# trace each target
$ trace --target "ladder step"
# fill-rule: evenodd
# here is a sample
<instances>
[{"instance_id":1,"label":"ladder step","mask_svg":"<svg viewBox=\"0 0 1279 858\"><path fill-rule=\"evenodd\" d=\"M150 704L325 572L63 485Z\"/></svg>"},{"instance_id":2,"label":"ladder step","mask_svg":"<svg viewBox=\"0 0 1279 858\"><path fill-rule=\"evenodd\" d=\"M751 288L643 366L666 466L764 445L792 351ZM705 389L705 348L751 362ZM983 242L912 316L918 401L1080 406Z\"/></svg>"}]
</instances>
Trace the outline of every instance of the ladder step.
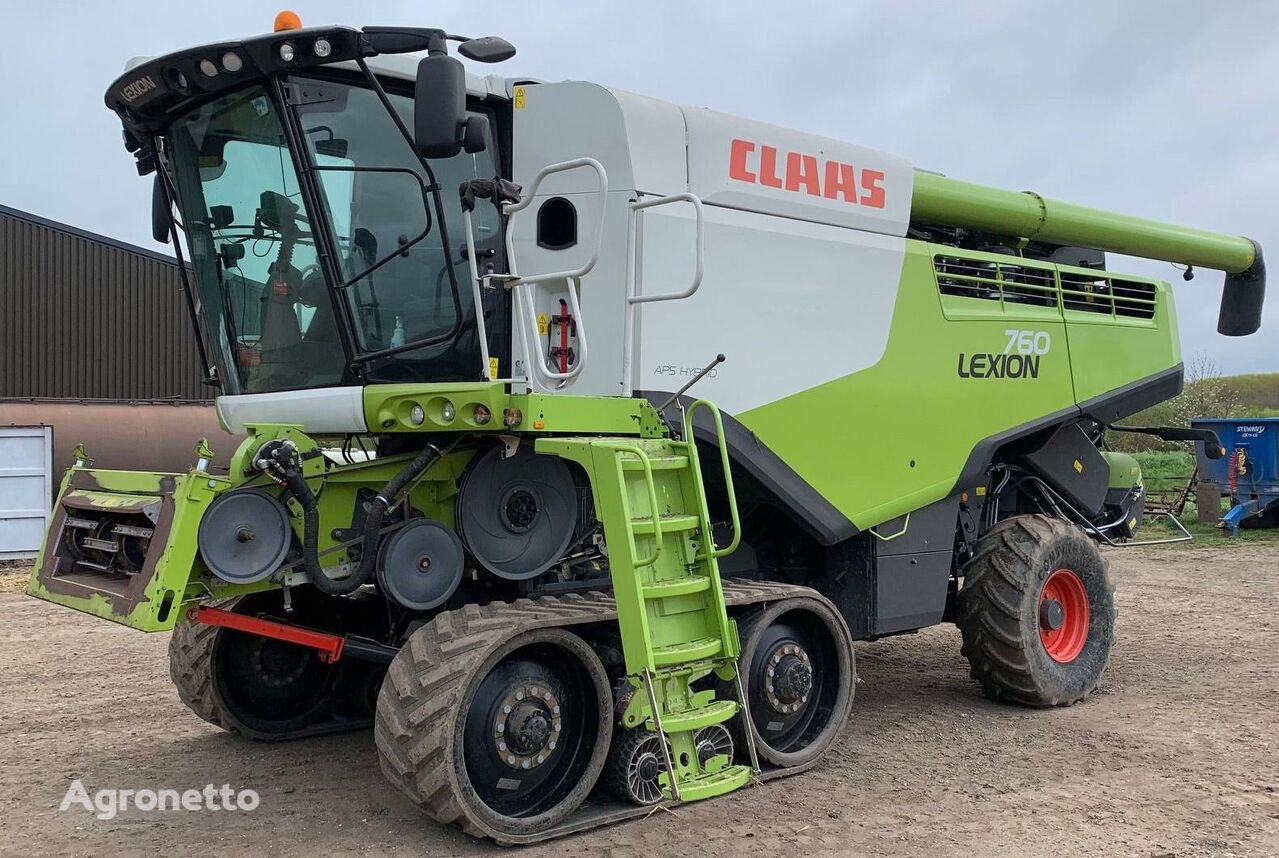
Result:
<instances>
[{"instance_id":1,"label":"ladder step","mask_svg":"<svg viewBox=\"0 0 1279 858\"><path fill-rule=\"evenodd\" d=\"M713 657L722 651L722 641L718 638L706 637L682 643L652 648L652 655L653 663L658 666L679 664Z\"/></svg>"},{"instance_id":2,"label":"ladder step","mask_svg":"<svg viewBox=\"0 0 1279 858\"><path fill-rule=\"evenodd\" d=\"M717 772L702 775L680 781L679 785L681 801L687 802L706 799L726 794L747 784L751 779L752 771L748 765L731 765ZM669 787L662 791L667 799L671 799Z\"/></svg>"},{"instance_id":3,"label":"ladder step","mask_svg":"<svg viewBox=\"0 0 1279 858\"><path fill-rule=\"evenodd\" d=\"M660 522L663 533L682 531L697 530L700 526L699 516L689 515L662 516ZM631 519L631 528L635 534L651 534L653 530L653 521L651 517Z\"/></svg>"},{"instance_id":4,"label":"ladder step","mask_svg":"<svg viewBox=\"0 0 1279 858\"><path fill-rule=\"evenodd\" d=\"M655 599L687 595L706 591L710 588L711 580L708 576L700 575L693 575L643 585L642 590L645 599Z\"/></svg>"},{"instance_id":5,"label":"ladder step","mask_svg":"<svg viewBox=\"0 0 1279 858\"><path fill-rule=\"evenodd\" d=\"M737 715L739 703L730 699L715 701L706 706L675 713L664 714L662 718L662 727L667 734L698 731L710 725L724 723Z\"/></svg>"},{"instance_id":6,"label":"ladder step","mask_svg":"<svg viewBox=\"0 0 1279 858\"><path fill-rule=\"evenodd\" d=\"M672 456L670 457L650 457L649 460L652 470L677 470L687 468L689 464L688 456ZM644 471L643 462L637 458L628 457L620 459L623 471Z\"/></svg>"}]
</instances>

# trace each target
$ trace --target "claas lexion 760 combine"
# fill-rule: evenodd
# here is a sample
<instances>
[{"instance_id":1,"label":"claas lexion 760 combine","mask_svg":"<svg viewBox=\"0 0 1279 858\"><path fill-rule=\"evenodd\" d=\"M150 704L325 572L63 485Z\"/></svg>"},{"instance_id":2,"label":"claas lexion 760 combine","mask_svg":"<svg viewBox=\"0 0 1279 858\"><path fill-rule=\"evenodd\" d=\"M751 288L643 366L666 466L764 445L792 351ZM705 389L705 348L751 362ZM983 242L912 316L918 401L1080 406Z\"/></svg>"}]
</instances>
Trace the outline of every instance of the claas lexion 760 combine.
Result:
<instances>
[{"instance_id":1,"label":"claas lexion 760 combine","mask_svg":"<svg viewBox=\"0 0 1279 858\"><path fill-rule=\"evenodd\" d=\"M525 843L648 812L647 804L698 800L814 765L849 721L855 678L852 642L957 622L973 675L986 695L1033 707L1072 705L1094 690L1108 662L1115 612L1100 544L1127 543L1142 517L1143 481L1133 459L1104 450L1108 425L1179 392L1184 378L1169 284L1105 270L1106 251L1226 272L1219 332L1246 336L1259 328L1265 272L1257 243L956 181L859 146L589 84L470 75L446 45L478 64L511 58L509 43L421 28L305 28L283 13L273 33L137 61L106 92L141 175L155 174L154 234L185 257L186 296L223 425L247 436L222 468L202 445L187 473L139 473L97 468L85 453L65 475L30 594L145 631L172 631L171 674L182 700L198 717L240 736L271 741L372 726L385 776L435 819L505 843ZM1163 437L1214 442L1209 434L1150 428Z\"/></svg>"}]
</instances>

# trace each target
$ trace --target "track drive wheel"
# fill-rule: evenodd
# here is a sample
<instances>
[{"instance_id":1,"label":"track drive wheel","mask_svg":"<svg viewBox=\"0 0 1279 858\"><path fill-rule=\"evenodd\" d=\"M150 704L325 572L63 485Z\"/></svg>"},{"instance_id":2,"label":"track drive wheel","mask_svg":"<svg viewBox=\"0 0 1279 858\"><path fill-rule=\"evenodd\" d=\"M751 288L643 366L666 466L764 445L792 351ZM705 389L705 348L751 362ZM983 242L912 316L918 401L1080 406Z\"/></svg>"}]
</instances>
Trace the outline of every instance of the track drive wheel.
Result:
<instances>
[{"instance_id":1,"label":"track drive wheel","mask_svg":"<svg viewBox=\"0 0 1279 858\"><path fill-rule=\"evenodd\" d=\"M510 623L485 620L480 608L473 607L438 616L415 632L393 661L378 698L374 733L382 769L389 780L437 821L460 824L466 832L507 842L553 828L580 806L598 780L608 752L613 726L612 692L604 667L590 646L579 636L560 628L540 628L511 635Z\"/></svg>"},{"instance_id":2,"label":"track drive wheel","mask_svg":"<svg viewBox=\"0 0 1279 858\"><path fill-rule=\"evenodd\" d=\"M855 668L851 637L844 621L826 601L808 597L796 597L775 602L738 623L742 646L738 662L755 732L756 748L760 759L776 766L793 767L812 763L827 750L848 720L854 695ZM716 696L736 700L731 684L723 684ZM740 734L741 719L736 718L730 723L739 747L743 747Z\"/></svg>"},{"instance_id":3,"label":"track drive wheel","mask_svg":"<svg viewBox=\"0 0 1279 858\"><path fill-rule=\"evenodd\" d=\"M1116 611L1107 565L1096 545L1074 526L1046 516L1021 515L1000 522L979 540L975 555L964 568L964 584L959 594L959 626L972 676L979 681L986 696L1034 707L1066 706L1079 701L1095 690L1106 668L1113 641Z\"/></svg>"},{"instance_id":4,"label":"track drive wheel","mask_svg":"<svg viewBox=\"0 0 1279 858\"><path fill-rule=\"evenodd\" d=\"M350 675L345 664L328 665L321 662L313 649L211 625L190 622L183 617L174 628L169 647L170 676L184 705L203 720L230 732L268 742L368 726L368 703L354 698L370 698L358 676ZM264 593L212 605L221 609L245 613L271 612L279 593ZM307 614L298 619L299 624L321 626L317 616ZM335 709L350 709L356 717L335 717Z\"/></svg>"}]
</instances>

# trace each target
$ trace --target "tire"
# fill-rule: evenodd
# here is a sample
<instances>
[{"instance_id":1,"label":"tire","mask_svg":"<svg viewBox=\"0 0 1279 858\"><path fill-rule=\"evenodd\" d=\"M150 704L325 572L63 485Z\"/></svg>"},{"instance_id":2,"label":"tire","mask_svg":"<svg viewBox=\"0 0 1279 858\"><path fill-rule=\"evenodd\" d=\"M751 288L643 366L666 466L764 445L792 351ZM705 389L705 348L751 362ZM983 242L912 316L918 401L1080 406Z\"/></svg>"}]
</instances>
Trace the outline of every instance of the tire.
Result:
<instances>
[{"instance_id":1,"label":"tire","mask_svg":"<svg viewBox=\"0 0 1279 858\"><path fill-rule=\"evenodd\" d=\"M959 594L959 626L971 673L987 697L1032 707L1068 706L1082 700L1096 689L1107 666L1113 642L1116 611L1106 562L1095 544L1076 528L1060 520L1038 515L1014 516L995 525L979 540L974 557L964 567L964 582Z\"/></svg>"}]
</instances>

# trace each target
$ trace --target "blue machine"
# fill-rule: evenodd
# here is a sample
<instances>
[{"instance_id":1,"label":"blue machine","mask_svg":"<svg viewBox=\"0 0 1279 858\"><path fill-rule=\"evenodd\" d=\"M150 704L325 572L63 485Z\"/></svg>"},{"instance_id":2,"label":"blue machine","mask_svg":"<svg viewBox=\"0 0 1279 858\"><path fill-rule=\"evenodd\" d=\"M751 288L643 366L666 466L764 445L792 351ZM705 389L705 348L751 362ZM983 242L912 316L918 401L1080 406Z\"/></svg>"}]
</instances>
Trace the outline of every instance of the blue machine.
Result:
<instances>
[{"instance_id":1,"label":"blue machine","mask_svg":"<svg viewBox=\"0 0 1279 858\"><path fill-rule=\"evenodd\" d=\"M1192 428L1216 431L1225 454L1216 459L1207 458L1203 442L1196 444L1200 483L1212 483L1230 497L1232 507L1222 521L1232 535L1241 527L1279 527L1279 417L1236 419L1212 418L1194 418L1191 422Z\"/></svg>"}]
</instances>

